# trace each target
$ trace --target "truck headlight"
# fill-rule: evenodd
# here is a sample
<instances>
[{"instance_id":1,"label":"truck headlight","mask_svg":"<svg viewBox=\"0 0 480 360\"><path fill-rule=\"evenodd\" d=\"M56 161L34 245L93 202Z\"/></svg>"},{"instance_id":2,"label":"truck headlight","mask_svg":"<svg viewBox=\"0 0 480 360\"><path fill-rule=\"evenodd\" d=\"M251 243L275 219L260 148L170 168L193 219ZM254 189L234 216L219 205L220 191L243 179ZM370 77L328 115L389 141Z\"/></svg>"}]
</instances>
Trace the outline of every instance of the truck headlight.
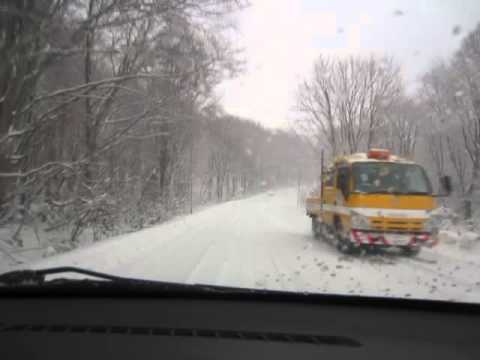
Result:
<instances>
[{"instance_id":1,"label":"truck headlight","mask_svg":"<svg viewBox=\"0 0 480 360\"><path fill-rule=\"evenodd\" d=\"M368 229L370 224L369 223L368 217L355 213L353 213L351 217L351 222L352 228L364 229Z\"/></svg>"}]
</instances>

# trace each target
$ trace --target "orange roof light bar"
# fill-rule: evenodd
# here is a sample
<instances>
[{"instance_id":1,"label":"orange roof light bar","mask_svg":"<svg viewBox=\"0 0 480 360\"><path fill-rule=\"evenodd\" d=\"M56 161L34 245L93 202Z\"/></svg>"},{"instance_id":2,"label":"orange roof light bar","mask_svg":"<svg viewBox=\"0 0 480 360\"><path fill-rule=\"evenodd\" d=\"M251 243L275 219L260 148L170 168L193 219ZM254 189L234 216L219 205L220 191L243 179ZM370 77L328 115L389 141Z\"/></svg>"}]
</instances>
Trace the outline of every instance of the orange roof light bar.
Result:
<instances>
[{"instance_id":1,"label":"orange roof light bar","mask_svg":"<svg viewBox=\"0 0 480 360\"><path fill-rule=\"evenodd\" d=\"M368 151L367 156L368 158L373 159L384 160L388 160L390 157L390 151L385 149L377 149L373 148Z\"/></svg>"}]
</instances>

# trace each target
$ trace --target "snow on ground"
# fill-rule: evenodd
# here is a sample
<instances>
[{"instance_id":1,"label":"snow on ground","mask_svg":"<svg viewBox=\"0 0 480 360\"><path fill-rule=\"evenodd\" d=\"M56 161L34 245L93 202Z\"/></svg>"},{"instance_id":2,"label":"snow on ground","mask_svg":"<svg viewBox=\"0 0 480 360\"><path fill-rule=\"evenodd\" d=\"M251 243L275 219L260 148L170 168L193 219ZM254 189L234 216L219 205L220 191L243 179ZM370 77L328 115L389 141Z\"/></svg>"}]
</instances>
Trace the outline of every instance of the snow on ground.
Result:
<instances>
[{"instance_id":1,"label":"snow on ground","mask_svg":"<svg viewBox=\"0 0 480 360\"><path fill-rule=\"evenodd\" d=\"M220 204L148 229L121 236L34 263L30 267L39 268L63 265L79 266L124 276L187 283L203 283L243 287L274 289L292 291L439 299L472 302L480 302L480 249L466 251L445 242L432 249L425 249L415 258L408 258L396 255L375 255L355 257L342 255L330 245L314 239L310 232L310 219L305 215L303 207L298 206L296 189L287 189Z\"/></svg>"}]
</instances>

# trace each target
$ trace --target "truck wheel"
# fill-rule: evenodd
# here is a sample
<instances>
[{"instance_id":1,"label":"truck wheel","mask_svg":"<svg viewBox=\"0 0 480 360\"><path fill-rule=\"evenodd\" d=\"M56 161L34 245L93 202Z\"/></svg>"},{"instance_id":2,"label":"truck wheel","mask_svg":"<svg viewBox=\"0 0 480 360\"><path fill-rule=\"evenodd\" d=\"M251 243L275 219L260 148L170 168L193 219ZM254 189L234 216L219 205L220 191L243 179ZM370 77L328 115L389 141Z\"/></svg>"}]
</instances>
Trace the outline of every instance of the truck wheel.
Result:
<instances>
[{"instance_id":1,"label":"truck wheel","mask_svg":"<svg viewBox=\"0 0 480 360\"><path fill-rule=\"evenodd\" d=\"M321 236L321 224L317 219L317 218L312 216L311 221L312 219L312 232L315 238L315 239L319 239Z\"/></svg>"},{"instance_id":2,"label":"truck wheel","mask_svg":"<svg viewBox=\"0 0 480 360\"><path fill-rule=\"evenodd\" d=\"M421 247L419 246L417 247L405 247L402 249L402 253L406 256L410 257L414 257L414 256L418 255L421 249Z\"/></svg>"},{"instance_id":3,"label":"truck wheel","mask_svg":"<svg viewBox=\"0 0 480 360\"><path fill-rule=\"evenodd\" d=\"M335 228L336 246L337 249L344 254L348 254L350 255L355 254L358 252L358 248L357 248L349 241L350 240L345 238L343 232L343 228L340 220L337 216L334 221Z\"/></svg>"},{"instance_id":4,"label":"truck wheel","mask_svg":"<svg viewBox=\"0 0 480 360\"><path fill-rule=\"evenodd\" d=\"M356 247L349 241L346 239L342 238L338 240L337 244L337 248L341 253L349 255L353 255L359 253L359 248Z\"/></svg>"}]
</instances>

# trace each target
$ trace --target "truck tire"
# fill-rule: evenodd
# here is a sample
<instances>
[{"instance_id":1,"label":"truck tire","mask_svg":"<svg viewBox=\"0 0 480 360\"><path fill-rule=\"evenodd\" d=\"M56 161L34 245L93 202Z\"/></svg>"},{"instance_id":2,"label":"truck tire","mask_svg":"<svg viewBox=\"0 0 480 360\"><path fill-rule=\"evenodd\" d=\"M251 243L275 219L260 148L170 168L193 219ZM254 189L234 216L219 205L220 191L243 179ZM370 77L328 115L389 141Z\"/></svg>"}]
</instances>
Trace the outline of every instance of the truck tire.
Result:
<instances>
[{"instance_id":1,"label":"truck tire","mask_svg":"<svg viewBox=\"0 0 480 360\"><path fill-rule=\"evenodd\" d=\"M414 257L418 255L421 249L421 247L419 246L417 247L406 247L402 248L402 254L408 257Z\"/></svg>"},{"instance_id":2,"label":"truck tire","mask_svg":"<svg viewBox=\"0 0 480 360\"><path fill-rule=\"evenodd\" d=\"M336 247L340 252L344 254L351 255L355 254L359 252L359 249L354 246L349 240L345 238L343 232L343 227L340 218L336 217L335 216L334 223L335 229L335 234L337 242L336 243Z\"/></svg>"},{"instance_id":3,"label":"truck tire","mask_svg":"<svg viewBox=\"0 0 480 360\"><path fill-rule=\"evenodd\" d=\"M319 239L321 236L321 224L314 215L311 217L312 223L312 232L314 236L315 239Z\"/></svg>"}]
</instances>

